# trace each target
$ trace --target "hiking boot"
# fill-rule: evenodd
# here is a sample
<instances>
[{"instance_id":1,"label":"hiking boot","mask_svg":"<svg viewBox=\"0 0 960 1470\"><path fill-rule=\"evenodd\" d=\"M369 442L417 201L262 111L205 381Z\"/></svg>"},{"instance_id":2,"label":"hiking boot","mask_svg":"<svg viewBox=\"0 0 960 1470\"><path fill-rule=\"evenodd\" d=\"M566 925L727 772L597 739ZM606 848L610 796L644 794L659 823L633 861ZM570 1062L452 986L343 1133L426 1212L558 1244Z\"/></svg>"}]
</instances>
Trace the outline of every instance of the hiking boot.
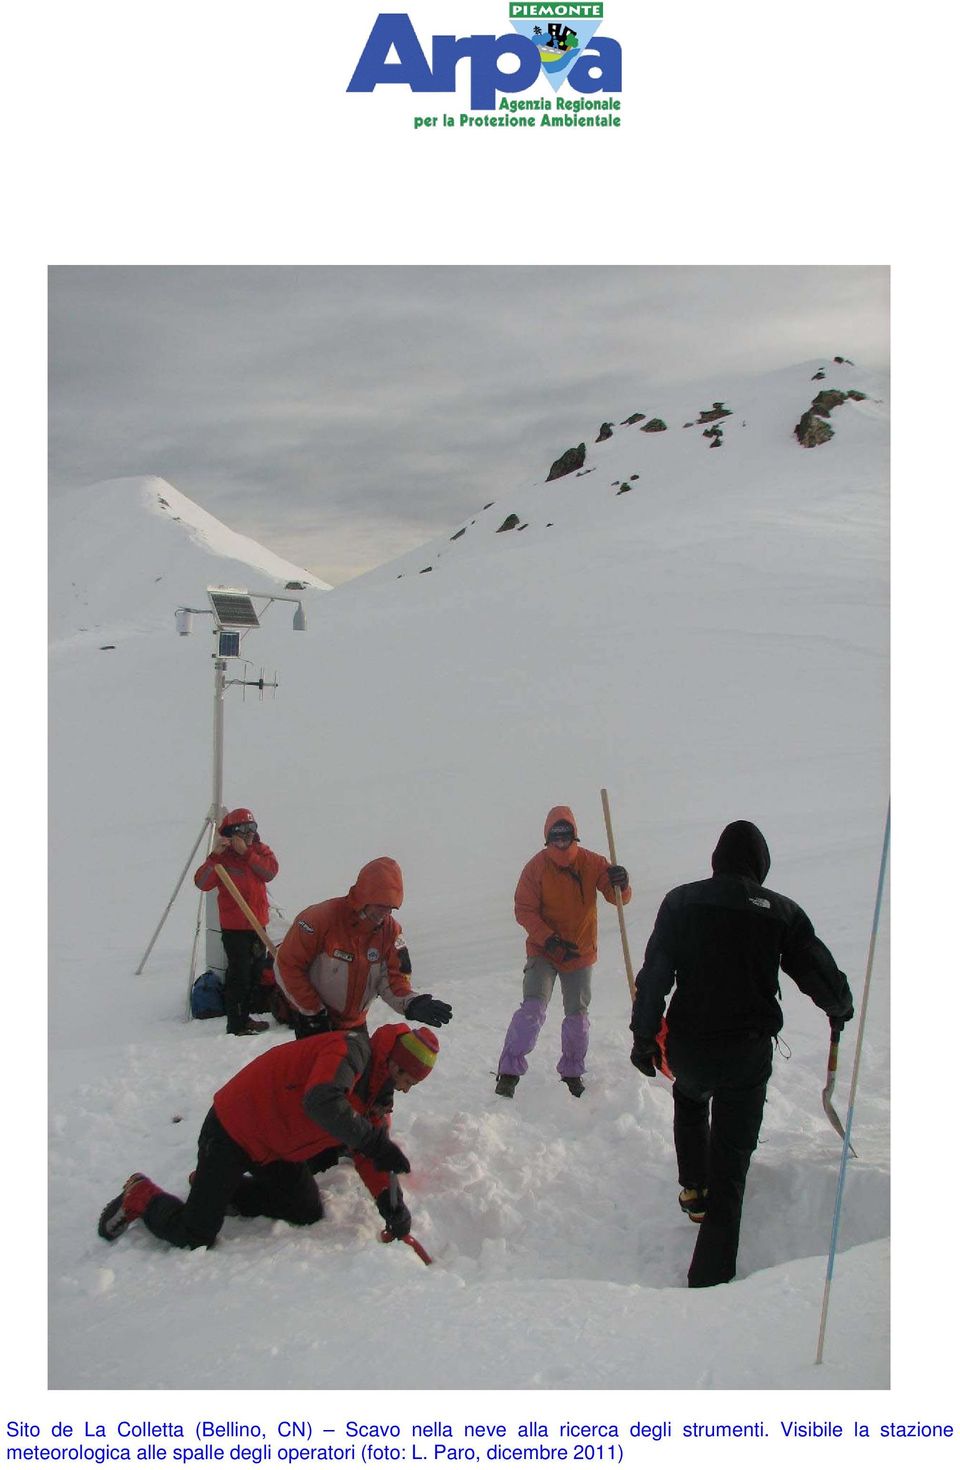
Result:
<instances>
[{"instance_id":1,"label":"hiking boot","mask_svg":"<svg viewBox=\"0 0 960 1470\"><path fill-rule=\"evenodd\" d=\"M519 1080L518 1076L510 1074L498 1074L495 1087L495 1091L498 1095L509 1098L513 1098Z\"/></svg>"},{"instance_id":2,"label":"hiking boot","mask_svg":"<svg viewBox=\"0 0 960 1470\"><path fill-rule=\"evenodd\" d=\"M112 1243L137 1219L141 1218L152 1199L161 1193L159 1187L141 1173L134 1173L127 1180L121 1193L107 1204L99 1217L98 1234L104 1239Z\"/></svg>"},{"instance_id":3,"label":"hiking boot","mask_svg":"<svg viewBox=\"0 0 960 1470\"><path fill-rule=\"evenodd\" d=\"M706 1188L684 1188L677 1199L681 1209L693 1223L700 1224L704 1220L706 1213L706 1200L707 1192Z\"/></svg>"},{"instance_id":4,"label":"hiking boot","mask_svg":"<svg viewBox=\"0 0 960 1470\"><path fill-rule=\"evenodd\" d=\"M585 1090L581 1076L569 1076L561 1079L574 1097L578 1097L582 1096Z\"/></svg>"},{"instance_id":5,"label":"hiking boot","mask_svg":"<svg viewBox=\"0 0 960 1470\"><path fill-rule=\"evenodd\" d=\"M228 1034L243 1036L259 1035L269 1029L269 1023L252 1018L248 1018L245 1022L233 1029L228 1029Z\"/></svg>"}]
</instances>

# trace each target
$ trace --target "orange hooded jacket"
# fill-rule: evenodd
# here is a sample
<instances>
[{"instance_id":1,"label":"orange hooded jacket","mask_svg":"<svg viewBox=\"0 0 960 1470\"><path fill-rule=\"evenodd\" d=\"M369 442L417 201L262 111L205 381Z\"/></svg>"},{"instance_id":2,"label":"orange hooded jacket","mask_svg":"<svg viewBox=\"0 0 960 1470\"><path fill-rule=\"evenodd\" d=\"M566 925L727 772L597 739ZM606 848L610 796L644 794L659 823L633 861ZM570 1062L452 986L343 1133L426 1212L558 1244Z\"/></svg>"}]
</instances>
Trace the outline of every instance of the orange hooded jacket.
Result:
<instances>
[{"instance_id":1,"label":"orange hooded jacket","mask_svg":"<svg viewBox=\"0 0 960 1470\"><path fill-rule=\"evenodd\" d=\"M515 892L515 917L528 934L526 952L528 957L543 956L556 963L544 950L545 941L554 934L576 945L580 955L555 966L560 972L568 972L592 965L597 960L597 892L601 893L609 903L616 904L615 890L606 875L611 862L604 856L580 847L576 838L577 826L571 810L563 805L549 810L544 826L544 838L557 821L569 821L575 833L575 841L564 851L549 847L542 848L524 867ZM632 895L629 886L621 890L622 903L628 903Z\"/></svg>"},{"instance_id":2,"label":"orange hooded jacket","mask_svg":"<svg viewBox=\"0 0 960 1470\"><path fill-rule=\"evenodd\" d=\"M306 1016L328 1011L337 1030L363 1026L369 1007L377 994L401 1016L415 994L406 975L401 972L398 950L404 945L399 923L389 915L377 927L360 917L366 903L399 907L404 899L400 866L390 857L382 857L365 864L347 895L312 905L299 914L279 947L275 969L277 982L294 1007Z\"/></svg>"}]
</instances>

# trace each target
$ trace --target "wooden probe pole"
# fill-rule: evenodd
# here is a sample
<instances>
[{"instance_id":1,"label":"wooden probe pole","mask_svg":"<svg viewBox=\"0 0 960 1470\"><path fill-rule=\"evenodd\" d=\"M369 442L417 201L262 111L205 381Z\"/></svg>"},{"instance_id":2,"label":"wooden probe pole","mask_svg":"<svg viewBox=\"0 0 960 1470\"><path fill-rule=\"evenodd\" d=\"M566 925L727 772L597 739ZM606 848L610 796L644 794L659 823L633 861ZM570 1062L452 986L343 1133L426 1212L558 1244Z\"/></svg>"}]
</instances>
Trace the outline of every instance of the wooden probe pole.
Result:
<instances>
[{"instance_id":1,"label":"wooden probe pole","mask_svg":"<svg viewBox=\"0 0 960 1470\"><path fill-rule=\"evenodd\" d=\"M234 882L222 865L215 863L214 870L250 923L252 928L258 935L273 958L277 959L277 949L255 916Z\"/></svg>"},{"instance_id":2,"label":"wooden probe pole","mask_svg":"<svg viewBox=\"0 0 960 1470\"><path fill-rule=\"evenodd\" d=\"M616 887L615 896L628 986L631 1002L635 999L635 984L633 967L631 961L622 899L620 889ZM611 864L617 865L617 861L607 789L601 789L601 798L607 835Z\"/></svg>"}]
</instances>

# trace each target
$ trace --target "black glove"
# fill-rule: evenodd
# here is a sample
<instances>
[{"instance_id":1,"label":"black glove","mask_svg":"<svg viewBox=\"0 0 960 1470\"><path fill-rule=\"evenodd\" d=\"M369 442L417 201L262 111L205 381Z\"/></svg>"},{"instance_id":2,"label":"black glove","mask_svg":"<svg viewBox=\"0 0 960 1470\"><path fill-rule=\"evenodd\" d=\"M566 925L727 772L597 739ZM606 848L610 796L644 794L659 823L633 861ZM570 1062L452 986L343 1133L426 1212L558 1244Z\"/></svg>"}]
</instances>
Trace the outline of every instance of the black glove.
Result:
<instances>
[{"instance_id":1,"label":"black glove","mask_svg":"<svg viewBox=\"0 0 960 1470\"><path fill-rule=\"evenodd\" d=\"M429 993L414 997L408 1004L404 1013L405 1019L412 1020L425 1023L429 1025L441 1026L450 1021L452 1016L452 1007L446 1003L435 999Z\"/></svg>"},{"instance_id":2,"label":"black glove","mask_svg":"<svg viewBox=\"0 0 960 1470\"><path fill-rule=\"evenodd\" d=\"M410 1163L406 1156L398 1146L390 1139L389 1134L384 1127L377 1127L367 1144L358 1147L356 1151L369 1157L377 1170L383 1172L410 1173Z\"/></svg>"},{"instance_id":3,"label":"black glove","mask_svg":"<svg viewBox=\"0 0 960 1470\"><path fill-rule=\"evenodd\" d=\"M396 1238L402 1238L410 1232L412 1221L410 1212L404 1202L401 1190L397 1186L395 1203L391 1203L391 1189L385 1189L376 1197L376 1204L388 1231Z\"/></svg>"},{"instance_id":4,"label":"black glove","mask_svg":"<svg viewBox=\"0 0 960 1470\"><path fill-rule=\"evenodd\" d=\"M838 1032L842 1030L845 1024L853 1018L854 1012L854 1008L852 1004L844 1012L838 1015L834 1015L830 1017L831 1029Z\"/></svg>"},{"instance_id":5,"label":"black glove","mask_svg":"<svg viewBox=\"0 0 960 1470\"><path fill-rule=\"evenodd\" d=\"M656 1076L656 1068L662 1061L662 1055L660 1047L656 1039L646 1036L635 1036L630 1056L631 1063L646 1076L652 1077Z\"/></svg>"},{"instance_id":6,"label":"black glove","mask_svg":"<svg viewBox=\"0 0 960 1470\"><path fill-rule=\"evenodd\" d=\"M409 976L412 972L412 963L408 947L402 944L396 951L398 957L400 973Z\"/></svg>"},{"instance_id":7,"label":"black glove","mask_svg":"<svg viewBox=\"0 0 960 1470\"><path fill-rule=\"evenodd\" d=\"M622 865L614 864L607 868L607 877L612 886L617 889L626 888L629 884L629 876L627 871Z\"/></svg>"},{"instance_id":8,"label":"black glove","mask_svg":"<svg viewBox=\"0 0 960 1470\"><path fill-rule=\"evenodd\" d=\"M576 945L563 939L558 934L553 934L545 942L543 947L545 952L554 963L562 963L579 957L580 953Z\"/></svg>"},{"instance_id":9,"label":"black glove","mask_svg":"<svg viewBox=\"0 0 960 1470\"><path fill-rule=\"evenodd\" d=\"M293 1028L297 1039L302 1039L329 1032L332 1028L331 1019L328 1013L324 1010L314 1015L307 1015L298 1011L293 1012Z\"/></svg>"}]
</instances>

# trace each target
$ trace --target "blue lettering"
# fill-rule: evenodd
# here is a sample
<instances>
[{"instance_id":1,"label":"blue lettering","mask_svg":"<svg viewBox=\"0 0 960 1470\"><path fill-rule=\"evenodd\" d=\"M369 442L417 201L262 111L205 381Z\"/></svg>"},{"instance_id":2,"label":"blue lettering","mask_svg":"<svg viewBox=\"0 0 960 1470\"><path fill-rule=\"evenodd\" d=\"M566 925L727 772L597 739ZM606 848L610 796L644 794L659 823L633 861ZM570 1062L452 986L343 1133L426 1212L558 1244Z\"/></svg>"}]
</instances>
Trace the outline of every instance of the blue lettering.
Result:
<instances>
[{"instance_id":1,"label":"blue lettering","mask_svg":"<svg viewBox=\"0 0 960 1470\"><path fill-rule=\"evenodd\" d=\"M347 88L347 92L371 92L381 84L405 84L415 93L455 92L457 63L467 58L470 68L470 103L478 111L496 108L497 93L515 93L527 90L542 74L539 48L523 35L477 35L461 38L449 35L433 36L432 65L428 62L409 16L403 13L381 13L377 18ZM614 39L594 36L587 51L575 61L565 80L580 94L621 91L621 48ZM516 58L518 65L512 73L501 70L500 59L508 55ZM388 60L392 51L397 59Z\"/></svg>"},{"instance_id":2,"label":"blue lettering","mask_svg":"<svg viewBox=\"0 0 960 1470\"><path fill-rule=\"evenodd\" d=\"M587 51L574 63L566 79L575 90L585 95L601 91L618 92L622 91L622 55L620 46L616 41L595 35L590 43L591 49ZM591 72L597 72L592 77Z\"/></svg>"},{"instance_id":3,"label":"blue lettering","mask_svg":"<svg viewBox=\"0 0 960 1470\"><path fill-rule=\"evenodd\" d=\"M365 47L347 89L348 92L371 92L381 83L407 83L414 92L440 91L442 87L436 84L409 17L404 14L380 14L375 22ZM387 60L391 48L395 48L399 61L388 65Z\"/></svg>"}]
</instances>

